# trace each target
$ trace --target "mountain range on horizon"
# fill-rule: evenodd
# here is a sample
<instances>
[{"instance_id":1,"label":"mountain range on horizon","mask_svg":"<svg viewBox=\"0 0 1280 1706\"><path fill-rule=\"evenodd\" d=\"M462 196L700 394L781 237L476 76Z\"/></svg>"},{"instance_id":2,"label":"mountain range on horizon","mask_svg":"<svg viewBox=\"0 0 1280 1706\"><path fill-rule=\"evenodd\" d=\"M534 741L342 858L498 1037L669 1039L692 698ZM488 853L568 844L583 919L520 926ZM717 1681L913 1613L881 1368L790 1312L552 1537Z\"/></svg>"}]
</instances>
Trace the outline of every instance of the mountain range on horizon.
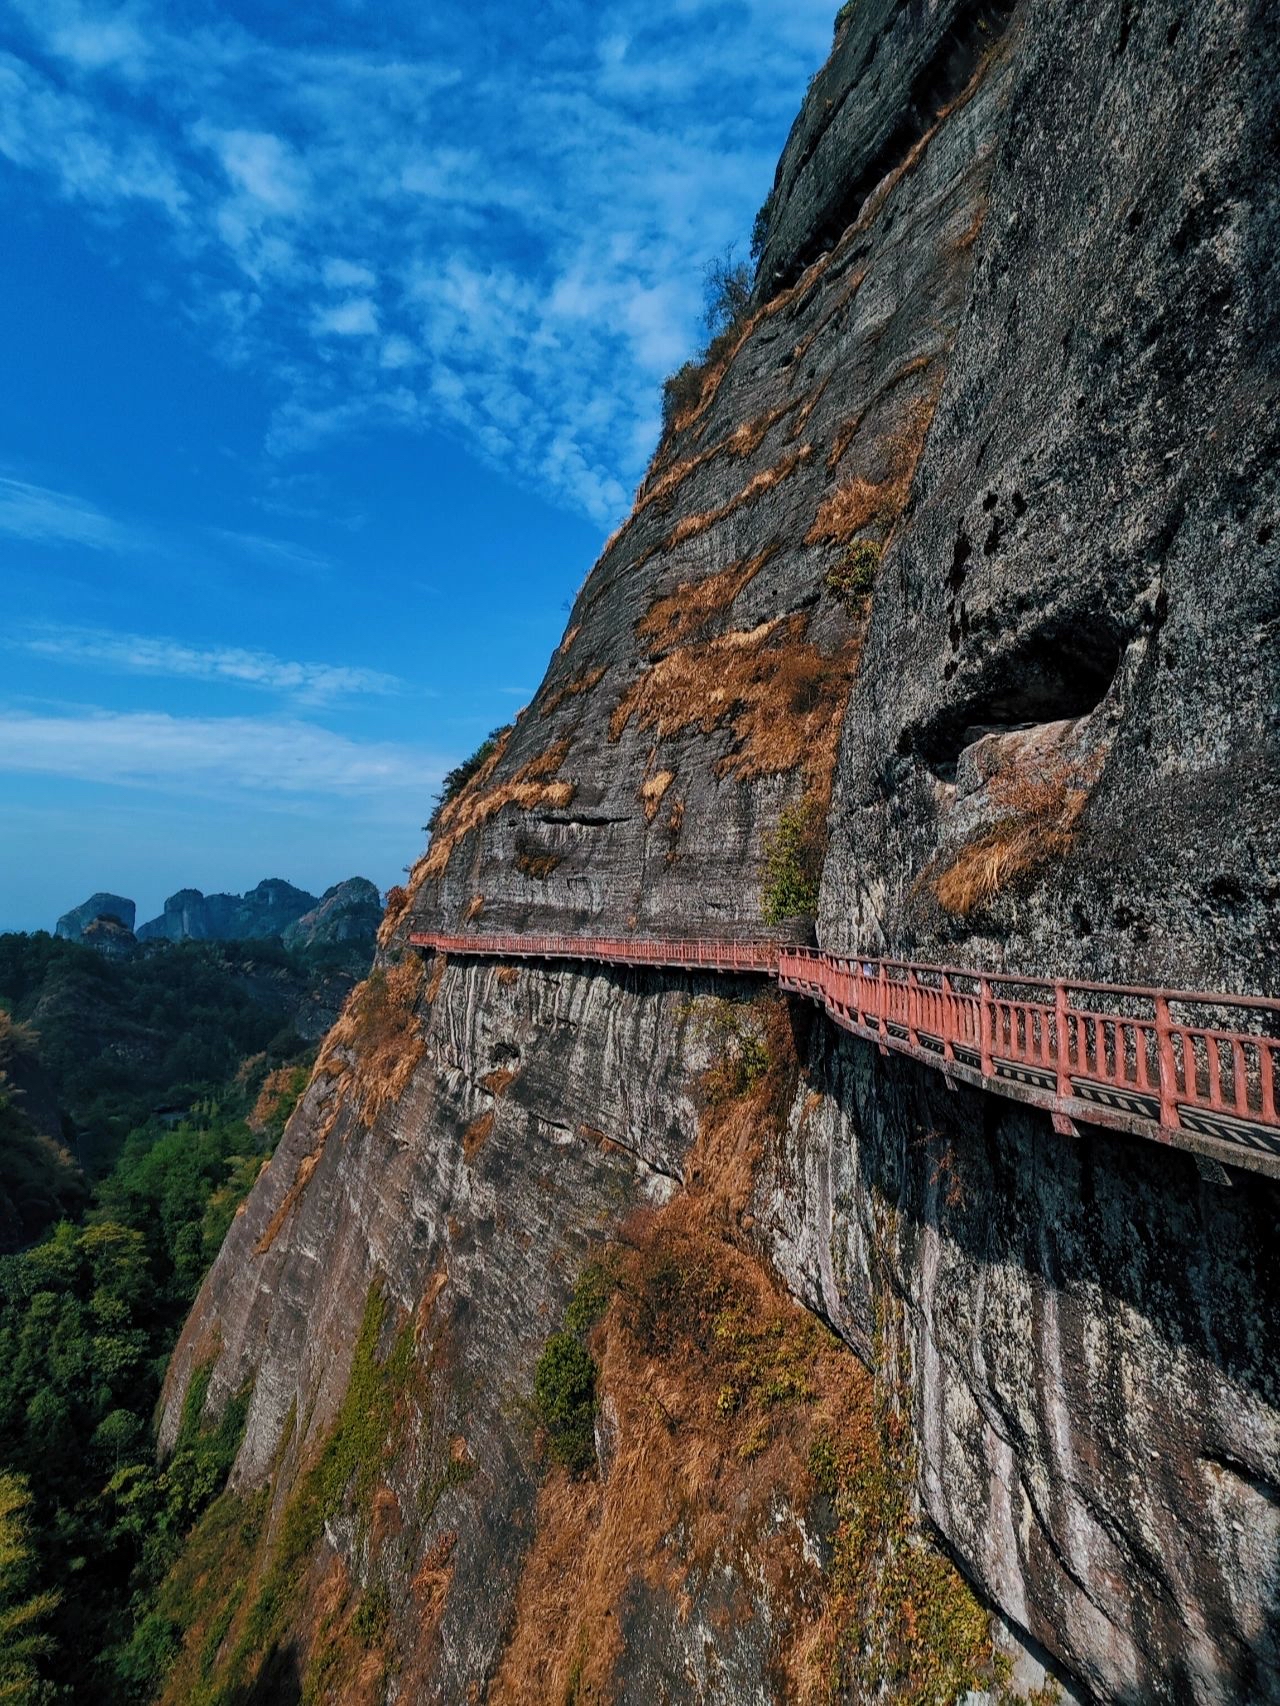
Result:
<instances>
[{"instance_id":1,"label":"mountain range on horizon","mask_svg":"<svg viewBox=\"0 0 1280 1706\"><path fill-rule=\"evenodd\" d=\"M382 915L382 899L375 884L358 875L336 883L317 896L280 878L267 878L243 894L205 893L196 888L182 888L167 898L160 916L136 926L137 904L130 898L102 890L58 917L54 932L58 937L118 951L147 941L249 941L279 938L292 948L373 938Z\"/></svg>"}]
</instances>

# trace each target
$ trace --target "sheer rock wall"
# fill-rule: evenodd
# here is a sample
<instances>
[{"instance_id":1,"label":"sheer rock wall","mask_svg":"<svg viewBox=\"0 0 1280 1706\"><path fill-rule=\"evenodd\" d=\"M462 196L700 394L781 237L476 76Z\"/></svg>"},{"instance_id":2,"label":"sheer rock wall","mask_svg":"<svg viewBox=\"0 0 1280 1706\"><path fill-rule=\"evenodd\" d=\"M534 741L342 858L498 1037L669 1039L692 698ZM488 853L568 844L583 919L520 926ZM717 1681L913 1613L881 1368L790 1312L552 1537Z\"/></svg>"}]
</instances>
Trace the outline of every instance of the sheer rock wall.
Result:
<instances>
[{"instance_id":1,"label":"sheer rock wall","mask_svg":"<svg viewBox=\"0 0 1280 1706\"><path fill-rule=\"evenodd\" d=\"M384 928L383 966L395 966L412 927L758 935L762 841L785 803L831 801L818 936L1035 971L1273 991L1278 908L1275 716L1276 7L1256 0L998 6L863 0L840 31L784 152L755 304L741 339L664 441L629 520L590 575L539 693L497 755L452 806ZM733 1230L862 1356L884 1353L885 1298L911 1373L921 1499L952 1554L1031 1648L1042 1648L1080 1693L1114 1701L1279 1699L1280 1484L1275 1187L1250 1176L1207 1181L1188 1157L1098 1132L1064 1140L1039 1113L963 1091L814 1022L786 1139L765 1152L752 1209ZM205 1284L171 1369L163 1429L172 1442L191 1369L213 1356L210 1407L254 1380L238 1486L271 1485L277 1513L345 1390L364 1297L376 1277L417 1330L430 1414L384 1473L401 1513L460 1438L477 1471L405 1525L397 1593L398 1699L483 1698L510 1629L537 1482L524 1412L535 1362L592 1240L686 1185L706 1041L690 1020L691 979L472 965L434 972L405 1017L407 1081L383 1099L358 1049L347 1079L321 1071ZM683 1620L677 1604L639 1594L616 1697L776 1698L762 1632L780 1607ZM1001 782L1031 769L1030 854L1000 892L945 911L938 880L1015 809ZM853 537L885 548L870 602L832 593ZM337 1525L325 1540L357 1577L370 1566L360 1536ZM444 1580L429 1617L406 1589Z\"/></svg>"}]
</instances>

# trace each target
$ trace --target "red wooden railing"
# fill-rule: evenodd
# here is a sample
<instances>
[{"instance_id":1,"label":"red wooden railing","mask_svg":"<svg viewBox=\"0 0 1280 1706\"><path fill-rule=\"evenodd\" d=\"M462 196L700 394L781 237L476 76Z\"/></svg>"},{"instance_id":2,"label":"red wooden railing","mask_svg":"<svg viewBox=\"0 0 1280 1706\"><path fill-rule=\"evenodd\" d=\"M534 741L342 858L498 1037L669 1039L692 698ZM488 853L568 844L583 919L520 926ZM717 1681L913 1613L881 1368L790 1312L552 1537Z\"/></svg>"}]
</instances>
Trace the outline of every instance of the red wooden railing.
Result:
<instances>
[{"instance_id":1,"label":"red wooden railing","mask_svg":"<svg viewBox=\"0 0 1280 1706\"><path fill-rule=\"evenodd\" d=\"M950 1082L963 1081L1050 1109L1057 1129L1070 1132L1080 1121L1115 1127L1280 1176L1280 1003L1257 998L996 974L897 960L844 957L802 947L708 940L618 940L609 937L412 934L413 945L446 953L505 958L579 961L770 976L786 992L812 998L844 1029L941 1070Z\"/></svg>"}]
</instances>

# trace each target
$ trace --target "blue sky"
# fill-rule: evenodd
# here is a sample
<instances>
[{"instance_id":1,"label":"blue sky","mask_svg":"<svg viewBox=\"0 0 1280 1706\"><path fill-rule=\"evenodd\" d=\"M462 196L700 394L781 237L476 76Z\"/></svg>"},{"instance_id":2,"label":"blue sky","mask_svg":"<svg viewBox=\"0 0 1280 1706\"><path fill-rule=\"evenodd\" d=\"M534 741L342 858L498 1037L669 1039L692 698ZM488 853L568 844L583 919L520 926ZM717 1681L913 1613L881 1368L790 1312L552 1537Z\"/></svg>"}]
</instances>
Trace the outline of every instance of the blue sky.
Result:
<instances>
[{"instance_id":1,"label":"blue sky","mask_svg":"<svg viewBox=\"0 0 1280 1706\"><path fill-rule=\"evenodd\" d=\"M132 895L147 918L177 886L238 889L275 874L316 890L355 872L388 887L417 853L440 774L530 698L603 537L624 512L656 438L660 381L698 342L703 263L747 233L810 75L829 48L834 0L543 0L340 0L106 5L95 0L0 0L0 569L7 620L0 636L0 928L42 928L98 887Z\"/></svg>"}]
</instances>

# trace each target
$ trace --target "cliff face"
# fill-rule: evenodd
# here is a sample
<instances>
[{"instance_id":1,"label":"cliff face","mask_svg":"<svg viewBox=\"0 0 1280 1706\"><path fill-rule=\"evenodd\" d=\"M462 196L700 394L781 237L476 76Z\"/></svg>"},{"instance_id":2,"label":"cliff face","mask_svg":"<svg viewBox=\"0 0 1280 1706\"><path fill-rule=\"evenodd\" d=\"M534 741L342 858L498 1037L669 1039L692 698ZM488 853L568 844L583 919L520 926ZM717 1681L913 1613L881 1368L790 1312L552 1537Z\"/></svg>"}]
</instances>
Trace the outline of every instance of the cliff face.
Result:
<instances>
[{"instance_id":1,"label":"cliff face","mask_svg":"<svg viewBox=\"0 0 1280 1706\"><path fill-rule=\"evenodd\" d=\"M304 1673L313 1698L486 1699L824 1699L880 1679L895 1699L948 1699L995 1671L949 1564L864 1514L911 1484L952 1558L1018 1637L1080 1690L1108 1700L1279 1699L1280 1480L1274 1187L1129 1138L1055 1136L1044 1116L965 1091L734 986L666 975L420 963L404 946L412 927L759 935L763 844L783 808L807 801L829 819L819 939L943 952L957 961L1173 984L1272 989L1277 921L1275 742L1276 9L1239 0L1069 8L862 1L844 22L783 154L754 306L661 446L630 518L591 573L534 704L455 802L386 919L380 965L331 1034L314 1081L203 1289L171 1368L162 1433L172 1443L192 1370L212 1362L209 1409L254 1385L235 1485L254 1514L228 1582L228 1622L198 1621L170 1696L189 1699L197 1660L239 1688ZM595 1480L547 1467L530 1407L538 1361L590 1257L608 1278L587 1343L599 1378ZM926 1557L932 1574L898 1601L857 1598Z\"/></svg>"}]
</instances>

